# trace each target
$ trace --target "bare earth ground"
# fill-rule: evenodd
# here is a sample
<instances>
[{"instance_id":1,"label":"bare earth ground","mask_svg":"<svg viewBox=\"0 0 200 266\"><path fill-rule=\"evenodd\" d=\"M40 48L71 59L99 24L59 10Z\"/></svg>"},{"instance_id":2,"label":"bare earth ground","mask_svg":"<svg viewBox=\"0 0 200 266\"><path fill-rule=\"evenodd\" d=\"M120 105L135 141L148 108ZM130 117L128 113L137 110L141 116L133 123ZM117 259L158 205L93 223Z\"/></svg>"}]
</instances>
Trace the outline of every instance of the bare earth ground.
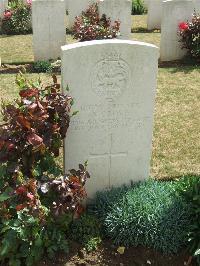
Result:
<instances>
[{"instance_id":1,"label":"bare earth ground","mask_svg":"<svg viewBox=\"0 0 200 266\"><path fill-rule=\"evenodd\" d=\"M151 176L158 178L176 178L188 174L200 175L200 151L199 153L200 141L199 135L200 129L200 66L180 66L159 68L155 115L155 122L153 140L153 152L151 164ZM117 247L113 247L112 244L106 241L97 251L89 254L79 250L77 245L73 246L71 253L67 258L60 256L58 260L50 262L42 262L39 266L46 265L51 266L56 265L61 266L65 265L70 266L81 265L118 266L141 266L145 265L162 266L184 266L189 257L184 251L176 256L164 256L152 250L139 247L127 249L123 255L119 255L116 251ZM0 36L0 53L3 63L24 63L33 62L32 41L32 35L26 35L22 36ZM132 39L148 42L159 46L160 38L160 31L148 32L146 28L146 16L133 16L133 28ZM6 101L10 101L17 96L18 89L15 83L15 74L0 74L0 98ZM39 75L44 82L49 82L51 77L47 74L29 74L26 75L32 79L36 79ZM70 35L67 35L67 43L75 42ZM60 163L62 163L62 157L60 157Z\"/></svg>"},{"instance_id":2,"label":"bare earth ground","mask_svg":"<svg viewBox=\"0 0 200 266\"><path fill-rule=\"evenodd\" d=\"M59 259L54 261L48 262L50 261L45 261L41 262L38 266L44 266L42 265L51 266L89 266L93 265L98 266L144 266L148 265L155 266L182 266L186 265L189 257L185 251L180 252L179 256L169 255L163 255L150 249L146 249L141 247L133 248L126 249L123 255L121 255L117 252L117 248L113 246L110 242L104 242L97 251L87 254L84 250L80 250L78 246L73 246L72 251L68 256L59 256ZM196 266L195 262L191 262L190 266Z\"/></svg>"}]
</instances>

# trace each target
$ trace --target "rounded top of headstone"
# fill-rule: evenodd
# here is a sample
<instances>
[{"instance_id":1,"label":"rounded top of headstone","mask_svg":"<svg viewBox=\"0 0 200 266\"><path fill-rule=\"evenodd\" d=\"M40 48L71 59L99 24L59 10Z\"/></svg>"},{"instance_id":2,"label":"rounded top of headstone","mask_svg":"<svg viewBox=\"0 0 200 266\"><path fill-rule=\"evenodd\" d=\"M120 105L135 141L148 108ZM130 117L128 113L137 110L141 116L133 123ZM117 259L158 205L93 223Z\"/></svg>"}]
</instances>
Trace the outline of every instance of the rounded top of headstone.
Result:
<instances>
[{"instance_id":1,"label":"rounded top of headstone","mask_svg":"<svg viewBox=\"0 0 200 266\"><path fill-rule=\"evenodd\" d=\"M98 40L88 41L76 43L65 45L61 47L61 50L64 51L70 50L72 49L84 47L91 46L103 45L107 45L111 44L111 45L115 44L117 45L124 44L128 45L135 46L147 47L151 49L151 48L156 50L160 49L158 47L152 44L138 41L125 40L117 39L112 39L110 40Z\"/></svg>"},{"instance_id":2,"label":"rounded top of headstone","mask_svg":"<svg viewBox=\"0 0 200 266\"><path fill-rule=\"evenodd\" d=\"M185 2L192 2L192 0L180 0L182 1L178 0L164 0L163 3L174 3L178 2L176 3Z\"/></svg>"}]
</instances>

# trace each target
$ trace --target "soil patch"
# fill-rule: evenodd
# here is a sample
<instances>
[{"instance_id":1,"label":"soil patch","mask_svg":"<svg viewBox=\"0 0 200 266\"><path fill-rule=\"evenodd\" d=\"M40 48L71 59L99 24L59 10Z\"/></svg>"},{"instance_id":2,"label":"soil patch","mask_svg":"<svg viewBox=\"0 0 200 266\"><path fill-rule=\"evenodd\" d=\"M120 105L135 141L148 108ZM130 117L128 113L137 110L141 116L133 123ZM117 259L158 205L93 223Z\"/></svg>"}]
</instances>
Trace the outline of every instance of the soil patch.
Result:
<instances>
[{"instance_id":1,"label":"soil patch","mask_svg":"<svg viewBox=\"0 0 200 266\"><path fill-rule=\"evenodd\" d=\"M81 249L79 245L73 244L69 255L65 256L59 255L59 258L55 259L55 261L45 261L41 262L38 266L44 266L42 265L51 266L92 266L90 265L99 266L144 266L148 265L155 266L183 266L185 265L196 266L196 264L193 260L190 264L187 264L189 257L188 253L184 250L177 255L164 255L151 249L146 248L142 247L133 247L125 249L124 255L120 255L117 251L117 247L113 246L111 242L106 241L97 249L99 250L89 253L88 253L83 249Z\"/></svg>"}]
</instances>

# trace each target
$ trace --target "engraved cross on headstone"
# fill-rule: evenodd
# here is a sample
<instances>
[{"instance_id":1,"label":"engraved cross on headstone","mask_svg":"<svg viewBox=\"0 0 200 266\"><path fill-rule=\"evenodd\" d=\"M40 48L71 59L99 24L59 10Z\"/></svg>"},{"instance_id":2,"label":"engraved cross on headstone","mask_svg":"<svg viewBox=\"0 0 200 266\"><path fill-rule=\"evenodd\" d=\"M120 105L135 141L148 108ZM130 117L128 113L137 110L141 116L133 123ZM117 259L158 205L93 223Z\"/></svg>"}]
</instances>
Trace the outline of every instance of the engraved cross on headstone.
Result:
<instances>
[{"instance_id":1,"label":"engraved cross on headstone","mask_svg":"<svg viewBox=\"0 0 200 266\"><path fill-rule=\"evenodd\" d=\"M94 159L97 158L97 159L100 158L105 158L107 157L109 161L109 174L108 172L109 180L109 187L111 187L111 180L112 164L112 159L118 157L127 157L128 153L127 151L125 152L112 152L113 148L113 135L111 132L110 137L110 143L109 152L101 153L103 154L97 153L92 153L90 154L90 158Z\"/></svg>"}]
</instances>

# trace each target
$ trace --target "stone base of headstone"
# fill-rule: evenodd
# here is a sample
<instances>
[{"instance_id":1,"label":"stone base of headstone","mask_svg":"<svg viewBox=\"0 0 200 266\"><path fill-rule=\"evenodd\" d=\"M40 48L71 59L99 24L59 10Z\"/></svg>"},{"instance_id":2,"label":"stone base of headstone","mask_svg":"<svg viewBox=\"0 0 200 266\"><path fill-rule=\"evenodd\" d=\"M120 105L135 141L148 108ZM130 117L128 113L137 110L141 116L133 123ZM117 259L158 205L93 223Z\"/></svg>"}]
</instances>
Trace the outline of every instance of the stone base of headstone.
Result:
<instances>
[{"instance_id":1,"label":"stone base of headstone","mask_svg":"<svg viewBox=\"0 0 200 266\"><path fill-rule=\"evenodd\" d=\"M191 0L168 0L163 2L162 22L161 33L160 57L161 61L169 61L178 60L182 58L183 58L186 53L186 50L181 48L181 45L179 31L179 24L182 22L186 22L192 18L192 15L194 11L194 2Z\"/></svg>"},{"instance_id":2,"label":"stone base of headstone","mask_svg":"<svg viewBox=\"0 0 200 266\"><path fill-rule=\"evenodd\" d=\"M33 0L32 5L32 15L33 37L33 43L34 59L35 61L42 60L57 59L60 57L61 49L62 45L66 44L66 38L65 15L66 17L65 0Z\"/></svg>"}]
</instances>

